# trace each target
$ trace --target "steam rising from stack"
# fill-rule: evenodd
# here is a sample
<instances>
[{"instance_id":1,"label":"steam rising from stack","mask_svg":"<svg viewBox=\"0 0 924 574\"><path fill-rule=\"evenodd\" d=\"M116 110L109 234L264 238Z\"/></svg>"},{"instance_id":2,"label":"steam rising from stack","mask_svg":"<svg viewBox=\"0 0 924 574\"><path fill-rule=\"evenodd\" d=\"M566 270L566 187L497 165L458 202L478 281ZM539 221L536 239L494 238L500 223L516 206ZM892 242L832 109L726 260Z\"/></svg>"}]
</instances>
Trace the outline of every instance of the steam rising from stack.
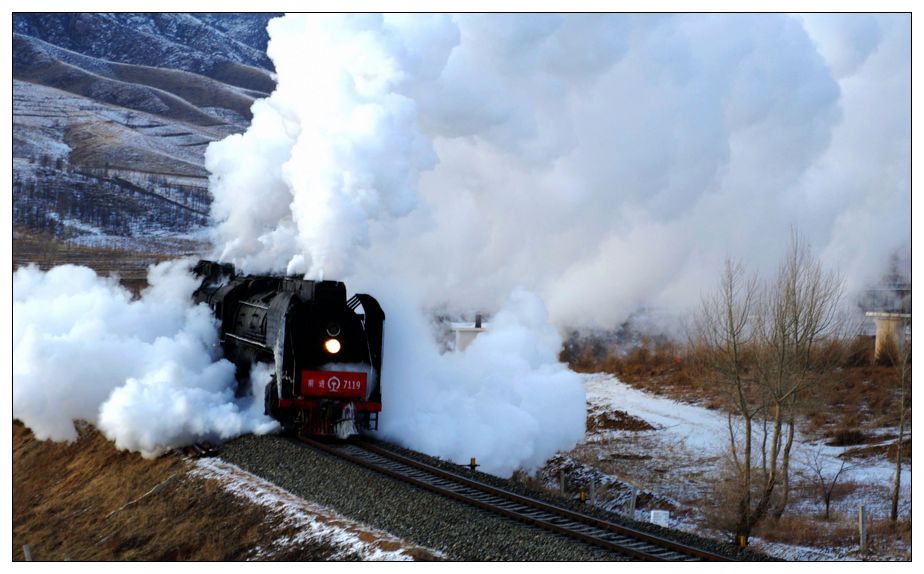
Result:
<instances>
[{"instance_id":1,"label":"steam rising from stack","mask_svg":"<svg viewBox=\"0 0 924 574\"><path fill-rule=\"evenodd\" d=\"M269 51L278 72L277 91L255 105L251 128L208 147L215 255L247 272L281 271L344 280L351 289L373 293L387 310L383 429L387 436L439 455L466 461L471 456L498 472L533 464L580 439L585 420L580 380L557 364L557 326L615 326L642 306L680 313L697 303L702 288L712 285L725 256L739 257L760 271L775 265L795 224L830 266L842 268L853 291L880 275L893 252L909 258L910 234L910 43L908 15L793 16L783 15L542 15L293 15L271 21ZM499 309L490 331L461 354L439 355L420 310L437 308L450 312ZM207 382L221 364L196 362L180 376ZM119 372L118 376L148 382L172 380L174 375ZM178 317L162 334L177 341L186 323ZM99 389L78 411L89 414L105 393ZM113 286L85 287L124 299ZM140 393L128 384L109 400ZM190 326L200 344L213 335Z\"/></svg>"},{"instance_id":2,"label":"steam rising from stack","mask_svg":"<svg viewBox=\"0 0 924 574\"><path fill-rule=\"evenodd\" d=\"M842 268L854 292L880 276L893 252L907 257L910 243L910 75L907 16L844 15L482 15L290 16L270 22L270 52L280 77L276 93L256 106L252 130L211 146L207 157L215 194L216 241L222 256L249 270L280 269L361 281L371 289L382 276L398 276L414 286L423 305L460 310L497 309L516 286L525 286L542 296L556 325L612 327L643 306L679 313L691 308L730 254L759 270L770 270L778 261L792 226L796 226L830 266Z\"/></svg>"}]
</instances>

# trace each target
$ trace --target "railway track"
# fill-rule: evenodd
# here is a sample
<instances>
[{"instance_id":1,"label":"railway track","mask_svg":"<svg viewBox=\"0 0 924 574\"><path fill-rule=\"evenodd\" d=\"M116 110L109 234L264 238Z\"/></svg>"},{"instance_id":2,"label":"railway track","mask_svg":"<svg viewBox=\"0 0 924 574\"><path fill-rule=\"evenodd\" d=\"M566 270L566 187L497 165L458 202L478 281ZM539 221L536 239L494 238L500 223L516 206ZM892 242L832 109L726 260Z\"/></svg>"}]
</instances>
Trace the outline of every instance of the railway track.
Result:
<instances>
[{"instance_id":1,"label":"railway track","mask_svg":"<svg viewBox=\"0 0 924 574\"><path fill-rule=\"evenodd\" d=\"M519 495L478 481L464 475L447 471L397 453L366 441L358 440L347 442L328 443L301 437L301 442L313 448L369 469L427 490L500 515L599 547L634 560L659 561L730 561L727 557L583 514L539 500Z\"/></svg>"}]
</instances>

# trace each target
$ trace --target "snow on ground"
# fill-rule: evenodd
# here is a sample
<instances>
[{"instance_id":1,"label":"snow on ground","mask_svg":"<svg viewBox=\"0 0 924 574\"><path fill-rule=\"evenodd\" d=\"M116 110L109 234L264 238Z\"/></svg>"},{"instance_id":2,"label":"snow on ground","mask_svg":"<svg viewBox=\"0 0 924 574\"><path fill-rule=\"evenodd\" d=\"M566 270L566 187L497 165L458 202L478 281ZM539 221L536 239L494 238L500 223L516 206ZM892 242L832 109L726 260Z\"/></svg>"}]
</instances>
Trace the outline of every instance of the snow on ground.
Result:
<instances>
[{"instance_id":1,"label":"snow on ground","mask_svg":"<svg viewBox=\"0 0 924 574\"><path fill-rule=\"evenodd\" d=\"M76 219L70 218L63 218L60 214L50 211L45 213L47 218L54 220L67 227L73 228L76 231L94 236L99 236L103 234L102 230L98 227L84 223Z\"/></svg>"},{"instance_id":2,"label":"snow on ground","mask_svg":"<svg viewBox=\"0 0 924 574\"><path fill-rule=\"evenodd\" d=\"M66 243L78 246L97 248L103 248L144 253L156 253L172 255L181 255L207 251L208 244L204 234L198 228L186 233L172 233L168 231L153 229L146 232L142 230L132 230L138 236L127 236L100 234L96 235L83 235L67 239Z\"/></svg>"},{"instance_id":3,"label":"snow on ground","mask_svg":"<svg viewBox=\"0 0 924 574\"><path fill-rule=\"evenodd\" d=\"M594 374L585 376L584 382L588 403L609 410L620 410L642 419L655 427L664 440L675 444L679 444L708 456L717 456L723 452L727 438L727 419L722 413L656 396L633 388L609 374Z\"/></svg>"},{"instance_id":4,"label":"snow on ground","mask_svg":"<svg viewBox=\"0 0 924 574\"><path fill-rule=\"evenodd\" d=\"M644 420L657 429L650 433L658 435L660 443L673 448L679 446L689 453L713 460L723 455L727 448L729 432L727 414L657 396L633 388L609 374L594 374L586 376L584 382L588 402L594 407L609 410L621 410ZM850 448L828 446L818 441L809 441L798 434L794 444L792 458L795 470L805 469L806 464L818 454L826 472L836 472L842 460L837 457ZM872 460L853 462L849 474L852 480L864 483L889 482L894 479L894 464L876 457ZM911 475L910 462L903 468L902 483L910 484ZM756 440L760 441L760 429L756 429Z\"/></svg>"},{"instance_id":5,"label":"snow on ground","mask_svg":"<svg viewBox=\"0 0 924 574\"><path fill-rule=\"evenodd\" d=\"M309 541L320 542L338 550L332 559L356 559L374 561L412 561L414 554L422 555L442 556L438 551L417 547L380 530L372 528L339 515L331 509L304 500L232 464L213 458L203 458L197 460L190 474L196 477L219 481L224 490L251 503L263 506L283 525L298 528L298 534L292 537L282 537L273 542L272 548L257 548L252 558L257 560L269 558L285 547Z\"/></svg>"},{"instance_id":6,"label":"snow on ground","mask_svg":"<svg viewBox=\"0 0 924 574\"><path fill-rule=\"evenodd\" d=\"M711 499L714 480L720 475L729 439L729 420L724 413L658 396L633 388L611 375L599 373L584 376L589 416L621 411L654 427L645 429L643 424L634 430L595 430L571 454L620 480L676 503L678 512L671 514L670 527L701 532L703 501ZM881 520L888 516L894 463L880 456L864 460L850 460L848 469L839 482L851 481L857 485L849 495L832 503L832 511L854 517L860 504L865 506L872 518ZM793 475L811 472L811 464L818 458L828 479L837 471L842 460L837 456L849 448L828 446L819 441L811 441L797 434L792 456ZM753 541L764 551L782 558L801 560L849 560L847 549L816 549ZM822 502L816 497L800 498L794 496L790 508L802 514L816 516L823 512ZM907 461L903 468L900 514L910 516L911 486L911 465ZM647 512L638 511L635 518L646 519ZM759 445L759 433L754 443Z\"/></svg>"},{"instance_id":7,"label":"snow on ground","mask_svg":"<svg viewBox=\"0 0 924 574\"><path fill-rule=\"evenodd\" d=\"M583 376L590 416L623 411L643 424L628 425L631 430L597 430L586 435L585 440L574 452L583 460L589 460L603 472L679 506L708 498L721 462L727 430L727 419L716 411L684 404L637 390L608 374L594 374ZM684 527L672 516L671 527ZM645 519L644 512L640 511L636 518Z\"/></svg>"}]
</instances>

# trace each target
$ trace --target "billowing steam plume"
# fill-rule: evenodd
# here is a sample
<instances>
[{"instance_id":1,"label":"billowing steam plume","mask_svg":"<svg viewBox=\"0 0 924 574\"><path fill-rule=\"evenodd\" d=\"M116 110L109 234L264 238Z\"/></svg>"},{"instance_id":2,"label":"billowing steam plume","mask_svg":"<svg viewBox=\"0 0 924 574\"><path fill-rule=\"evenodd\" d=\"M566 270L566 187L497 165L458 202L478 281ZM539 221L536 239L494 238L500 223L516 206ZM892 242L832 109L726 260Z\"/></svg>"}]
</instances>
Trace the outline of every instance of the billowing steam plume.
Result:
<instances>
[{"instance_id":1,"label":"billowing steam plume","mask_svg":"<svg viewBox=\"0 0 924 574\"><path fill-rule=\"evenodd\" d=\"M499 313L492 318L490 328L461 353L440 353L430 336L430 328L418 309L402 291L401 286L386 282L378 292L388 304L383 373L383 409L380 428L384 436L412 448L461 463L466 463L475 456L483 471L505 475L520 467L534 469L559 450L571 448L584 434L586 407L584 390L579 376L556 361L563 342L556 329L550 325L544 305L534 294L520 290L514 291Z\"/></svg>"},{"instance_id":2,"label":"billowing steam plume","mask_svg":"<svg viewBox=\"0 0 924 574\"><path fill-rule=\"evenodd\" d=\"M409 314L420 308L497 310L517 287L539 294L556 325L614 326L642 306L680 313L694 304L729 254L763 270L776 264L792 228L799 228L832 265L844 268L855 290L886 267L890 254L908 244L908 25L906 17L798 17L779 15L600 16L596 15L297 15L271 21L269 51L278 72L277 92L256 106L251 130L209 147L206 163L213 175L215 241L221 257L249 270L278 270L344 278L352 288L380 295L388 314L383 426L387 435L455 460L488 450L505 466L541 458L579 438L584 408L579 386L555 369L556 346L537 342L544 323L532 317L519 317L537 339L508 348L505 333L491 334L462 356L439 355L429 346L422 318L411 328ZM522 364L515 354L535 352L535 359Z\"/></svg>"},{"instance_id":3,"label":"billowing steam plume","mask_svg":"<svg viewBox=\"0 0 924 574\"><path fill-rule=\"evenodd\" d=\"M253 128L208 149L215 193L216 243L222 256L251 270L274 268L342 278L373 287L382 276L401 277L428 307L497 309L514 287L525 286L542 296L556 325L613 327L643 305L680 313L698 301L702 288L712 285L724 259L733 255L758 270L770 271L779 260L791 229L795 226L832 267L841 268L855 292L883 273L893 253L907 254L910 243L910 25L907 15L541 15L297 15L270 22L270 52L280 77L277 92L256 106Z\"/></svg>"},{"instance_id":4,"label":"billowing steam plume","mask_svg":"<svg viewBox=\"0 0 924 574\"><path fill-rule=\"evenodd\" d=\"M578 378L557 363L558 326L615 326L642 306L683 313L714 280L725 256L734 256L763 271L777 263L793 226L799 229L830 266L840 267L854 291L881 274L893 253L907 254L910 246L910 24L908 15L541 15L293 15L271 21L269 50L279 76L276 92L255 104L251 129L210 146L205 160L212 176L215 255L247 272L281 271L344 280L351 290L375 294L387 312L382 433L405 444L456 460L477 456L487 469L504 474L519 465L530 466L581 438L585 399ZM199 433L230 434L265 428L215 380L228 380L227 364L207 359L211 334L204 313L175 302L170 314L154 316L160 329L135 333L153 294L134 304L109 282L85 279L80 287L115 300L124 318L102 320L103 302L82 328L100 336L109 354L87 349L88 356L130 354L117 343L135 336L145 368L122 369L61 406L45 402L29 380L52 381L33 354L34 339L51 346L72 324L14 308L15 368L14 415L39 421L43 434L62 433L76 415L119 429L145 415L136 409L177 380L197 381L206 413L226 412L227 419L175 408L172 429L156 428L157 441L133 431L122 445L163 444ZM463 353L439 354L422 309L496 312L491 329ZM26 309L52 276L26 270L13 277ZM96 380L89 362L74 371L75 380Z\"/></svg>"},{"instance_id":5,"label":"billowing steam plume","mask_svg":"<svg viewBox=\"0 0 924 574\"><path fill-rule=\"evenodd\" d=\"M209 308L191 305L191 296L198 283L188 269L188 260L154 266L149 275L150 288L137 301L112 278L101 278L88 268L67 265L44 272L30 266L14 272L13 344L13 415L28 425L39 439L71 440L77 435L72 421L80 419L93 423L119 447L154 457L165 450L205 439L216 441L251 432L266 433L279 426L263 414L263 387L269 379L269 372L254 371L254 397L235 399L234 366L216 351L217 331Z\"/></svg>"}]
</instances>

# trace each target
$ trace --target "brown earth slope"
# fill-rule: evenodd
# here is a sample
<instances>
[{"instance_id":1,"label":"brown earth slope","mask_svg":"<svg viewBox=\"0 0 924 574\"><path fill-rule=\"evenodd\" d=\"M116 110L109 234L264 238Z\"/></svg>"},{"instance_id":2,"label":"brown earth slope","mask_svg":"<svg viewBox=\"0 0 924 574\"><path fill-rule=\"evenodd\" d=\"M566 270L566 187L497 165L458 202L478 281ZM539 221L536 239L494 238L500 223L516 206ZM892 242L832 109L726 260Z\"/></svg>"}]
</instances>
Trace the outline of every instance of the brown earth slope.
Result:
<instances>
[{"instance_id":1,"label":"brown earth slope","mask_svg":"<svg viewBox=\"0 0 924 574\"><path fill-rule=\"evenodd\" d=\"M258 537L264 517L220 496L217 487L179 479L187 472L187 463L179 458L167 457L152 461L117 450L98 433L85 431L71 444L36 440L30 431L20 423L13 422L13 557L23 559L23 544L29 544L34 560L195 559L231 559L245 556L250 544L229 545L221 539L251 540ZM210 521L225 521L239 513L235 528L229 531L208 526Z\"/></svg>"},{"instance_id":2,"label":"brown earth slope","mask_svg":"<svg viewBox=\"0 0 924 574\"><path fill-rule=\"evenodd\" d=\"M13 424L13 560L24 560L23 545L29 545L33 560L242 560L267 556L257 550L271 548L273 541L294 534L291 527L268 523L267 509L248 505L227 494L216 481L188 476L191 462L178 456L165 456L155 460L147 460L136 454L119 451L95 430L84 428L74 443L39 442L24 425L16 420ZM286 548L271 558L285 560L322 560L331 558L336 550L313 541L307 541Z\"/></svg>"}]
</instances>

